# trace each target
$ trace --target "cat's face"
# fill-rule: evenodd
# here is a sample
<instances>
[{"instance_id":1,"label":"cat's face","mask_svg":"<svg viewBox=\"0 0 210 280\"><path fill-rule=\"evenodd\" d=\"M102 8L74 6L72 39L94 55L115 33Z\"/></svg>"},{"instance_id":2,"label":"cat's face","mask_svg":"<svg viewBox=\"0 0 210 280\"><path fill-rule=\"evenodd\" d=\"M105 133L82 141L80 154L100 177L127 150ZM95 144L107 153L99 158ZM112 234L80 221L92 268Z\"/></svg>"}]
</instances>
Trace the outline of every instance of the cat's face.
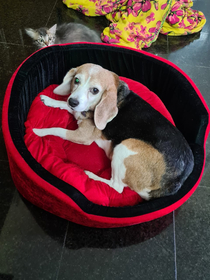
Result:
<instances>
[{"instance_id":1,"label":"cat's face","mask_svg":"<svg viewBox=\"0 0 210 280\"><path fill-rule=\"evenodd\" d=\"M25 30L28 35L33 39L34 43L38 48L42 48L48 46L53 45L55 41L55 36L57 25L56 23L55 25L48 29L49 28L43 27L45 28L40 28L35 30L30 28L26 28Z\"/></svg>"}]
</instances>

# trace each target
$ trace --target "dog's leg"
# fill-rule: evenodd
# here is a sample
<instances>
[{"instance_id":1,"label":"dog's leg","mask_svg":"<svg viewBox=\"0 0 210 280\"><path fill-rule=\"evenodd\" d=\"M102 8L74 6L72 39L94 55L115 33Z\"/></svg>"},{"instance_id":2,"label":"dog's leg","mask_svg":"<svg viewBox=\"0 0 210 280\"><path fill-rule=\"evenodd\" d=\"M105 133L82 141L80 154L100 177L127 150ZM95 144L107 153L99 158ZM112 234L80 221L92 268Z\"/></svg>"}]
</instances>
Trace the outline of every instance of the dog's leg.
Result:
<instances>
[{"instance_id":1,"label":"dog's leg","mask_svg":"<svg viewBox=\"0 0 210 280\"><path fill-rule=\"evenodd\" d=\"M89 145L94 141L94 140L86 138L82 132L79 129L75 130L69 130L62 128L56 127L52 127L52 128L34 129L33 130L34 133L40 137L49 136L47 135L57 136L65 140L67 140L78 144Z\"/></svg>"},{"instance_id":2,"label":"dog's leg","mask_svg":"<svg viewBox=\"0 0 210 280\"><path fill-rule=\"evenodd\" d=\"M83 119L79 125L78 129L74 130L70 130L58 127L46 128L42 128L40 129L34 128L33 131L37 136L43 137L48 135L57 136L65 140L80 144L89 145L97 139L101 138L101 131L96 128L92 120L90 119L85 119L84 121Z\"/></svg>"},{"instance_id":3,"label":"dog's leg","mask_svg":"<svg viewBox=\"0 0 210 280\"><path fill-rule=\"evenodd\" d=\"M112 169L112 172L111 179L109 180L102 178L88 171L84 172L92 179L103 182L107 184L111 187L115 189L117 192L122 193L125 186L127 186L123 181L125 177L126 169L125 165L124 164L124 160L131 155L132 155L136 154L121 143L114 148L111 165Z\"/></svg>"},{"instance_id":4,"label":"dog's leg","mask_svg":"<svg viewBox=\"0 0 210 280\"><path fill-rule=\"evenodd\" d=\"M92 178L93 180L102 182L108 185L112 188L116 190L117 192L122 193L124 188L126 185L122 182L121 178L115 178L115 180L112 176L110 180L102 178L103 177L100 177L93 173L89 171L85 171L85 172L91 180Z\"/></svg>"},{"instance_id":5,"label":"dog's leg","mask_svg":"<svg viewBox=\"0 0 210 280\"><path fill-rule=\"evenodd\" d=\"M41 137L47 136L50 135L57 136L66 140L67 140L67 134L68 130L63 128L55 127L51 127L53 128L46 128L38 129L34 128L33 131L35 134Z\"/></svg>"},{"instance_id":6,"label":"dog's leg","mask_svg":"<svg viewBox=\"0 0 210 280\"><path fill-rule=\"evenodd\" d=\"M110 180L102 178L103 177L100 177L93 173L89 171L85 171L85 172L91 180L92 178L93 180L102 182L108 185L113 188L113 179L111 178ZM117 191L121 193L123 190L122 188L122 191Z\"/></svg>"},{"instance_id":7,"label":"dog's leg","mask_svg":"<svg viewBox=\"0 0 210 280\"><path fill-rule=\"evenodd\" d=\"M70 113L73 113L72 109L67 105L67 102L63 101L56 100L49 97L45 95L40 95L40 98L43 103L47 106L49 107L58 108L66 110Z\"/></svg>"}]
</instances>

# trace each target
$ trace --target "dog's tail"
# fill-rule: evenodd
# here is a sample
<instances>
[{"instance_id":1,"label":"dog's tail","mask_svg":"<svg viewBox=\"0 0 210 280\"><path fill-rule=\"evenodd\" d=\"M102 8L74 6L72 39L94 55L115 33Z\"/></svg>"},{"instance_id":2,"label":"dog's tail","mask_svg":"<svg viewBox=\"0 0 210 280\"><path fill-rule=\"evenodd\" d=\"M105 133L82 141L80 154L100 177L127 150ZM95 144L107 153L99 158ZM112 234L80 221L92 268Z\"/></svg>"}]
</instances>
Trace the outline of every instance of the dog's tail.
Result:
<instances>
[{"instance_id":1,"label":"dog's tail","mask_svg":"<svg viewBox=\"0 0 210 280\"><path fill-rule=\"evenodd\" d=\"M178 182L177 180L177 182L173 181L174 182L168 182L167 186L164 186L164 188L160 188L156 190L153 190L149 193L150 199L163 197L166 196L172 195L178 192L179 188L180 189L182 185L179 180Z\"/></svg>"}]
</instances>

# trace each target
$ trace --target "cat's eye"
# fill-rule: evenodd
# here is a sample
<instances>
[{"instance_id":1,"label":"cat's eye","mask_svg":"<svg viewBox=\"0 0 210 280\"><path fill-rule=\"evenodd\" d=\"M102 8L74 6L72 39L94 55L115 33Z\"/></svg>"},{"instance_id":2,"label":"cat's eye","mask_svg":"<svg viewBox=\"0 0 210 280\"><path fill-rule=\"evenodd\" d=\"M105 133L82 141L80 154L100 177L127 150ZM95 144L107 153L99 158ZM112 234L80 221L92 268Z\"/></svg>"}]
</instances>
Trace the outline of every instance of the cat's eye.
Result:
<instances>
[{"instance_id":1,"label":"cat's eye","mask_svg":"<svg viewBox=\"0 0 210 280\"><path fill-rule=\"evenodd\" d=\"M92 88L91 91L91 93L95 95L96 94L100 91L96 88Z\"/></svg>"},{"instance_id":2,"label":"cat's eye","mask_svg":"<svg viewBox=\"0 0 210 280\"><path fill-rule=\"evenodd\" d=\"M79 83L79 79L76 77L74 81L74 84L78 84Z\"/></svg>"}]
</instances>

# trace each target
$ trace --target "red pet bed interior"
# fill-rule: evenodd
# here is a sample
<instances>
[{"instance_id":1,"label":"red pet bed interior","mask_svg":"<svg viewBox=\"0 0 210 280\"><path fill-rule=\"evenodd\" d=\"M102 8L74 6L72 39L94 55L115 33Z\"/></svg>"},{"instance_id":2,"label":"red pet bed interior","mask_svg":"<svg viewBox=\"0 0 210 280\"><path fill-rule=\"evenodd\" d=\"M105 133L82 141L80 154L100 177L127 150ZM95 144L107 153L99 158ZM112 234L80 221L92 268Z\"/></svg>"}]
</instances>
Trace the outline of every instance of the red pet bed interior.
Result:
<instances>
[{"instance_id":1,"label":"red pet bed interior","mask_svg":"<svg viewBox=\"0 0 210 280\"><path fill-rule=\"evenodd\" d=\"M58 100L67 100L67 97L59 96L54 94L53 89L58 85L50 85L35 98L31 106L25 123L26 133L24 138L26 146L32 155L43 167L54 175L73 186L86 196L86 198L94 203L105 206L113 206L118 207L135 205L142 201L141 197L138 194L126 187L121 195L104 183L89 179L84 170L92 171L96 174L108 179L111 173L110 161L106 156L103 150L94 143L89 146L81 145L70 142L54 136L47 136L42 138L35 135L31 129L35 128L61 127L73 130L77 128L77 123L73 116L66 111L58 108L53 108L45 106L40 99L39 95L43 94ZM143 85L130 79L122 78L129 86L129 88L135 92L150 104L170 121L174 124L173 119L162 102L157 95L156 95Z\"/></svg>"}]
</instances>

